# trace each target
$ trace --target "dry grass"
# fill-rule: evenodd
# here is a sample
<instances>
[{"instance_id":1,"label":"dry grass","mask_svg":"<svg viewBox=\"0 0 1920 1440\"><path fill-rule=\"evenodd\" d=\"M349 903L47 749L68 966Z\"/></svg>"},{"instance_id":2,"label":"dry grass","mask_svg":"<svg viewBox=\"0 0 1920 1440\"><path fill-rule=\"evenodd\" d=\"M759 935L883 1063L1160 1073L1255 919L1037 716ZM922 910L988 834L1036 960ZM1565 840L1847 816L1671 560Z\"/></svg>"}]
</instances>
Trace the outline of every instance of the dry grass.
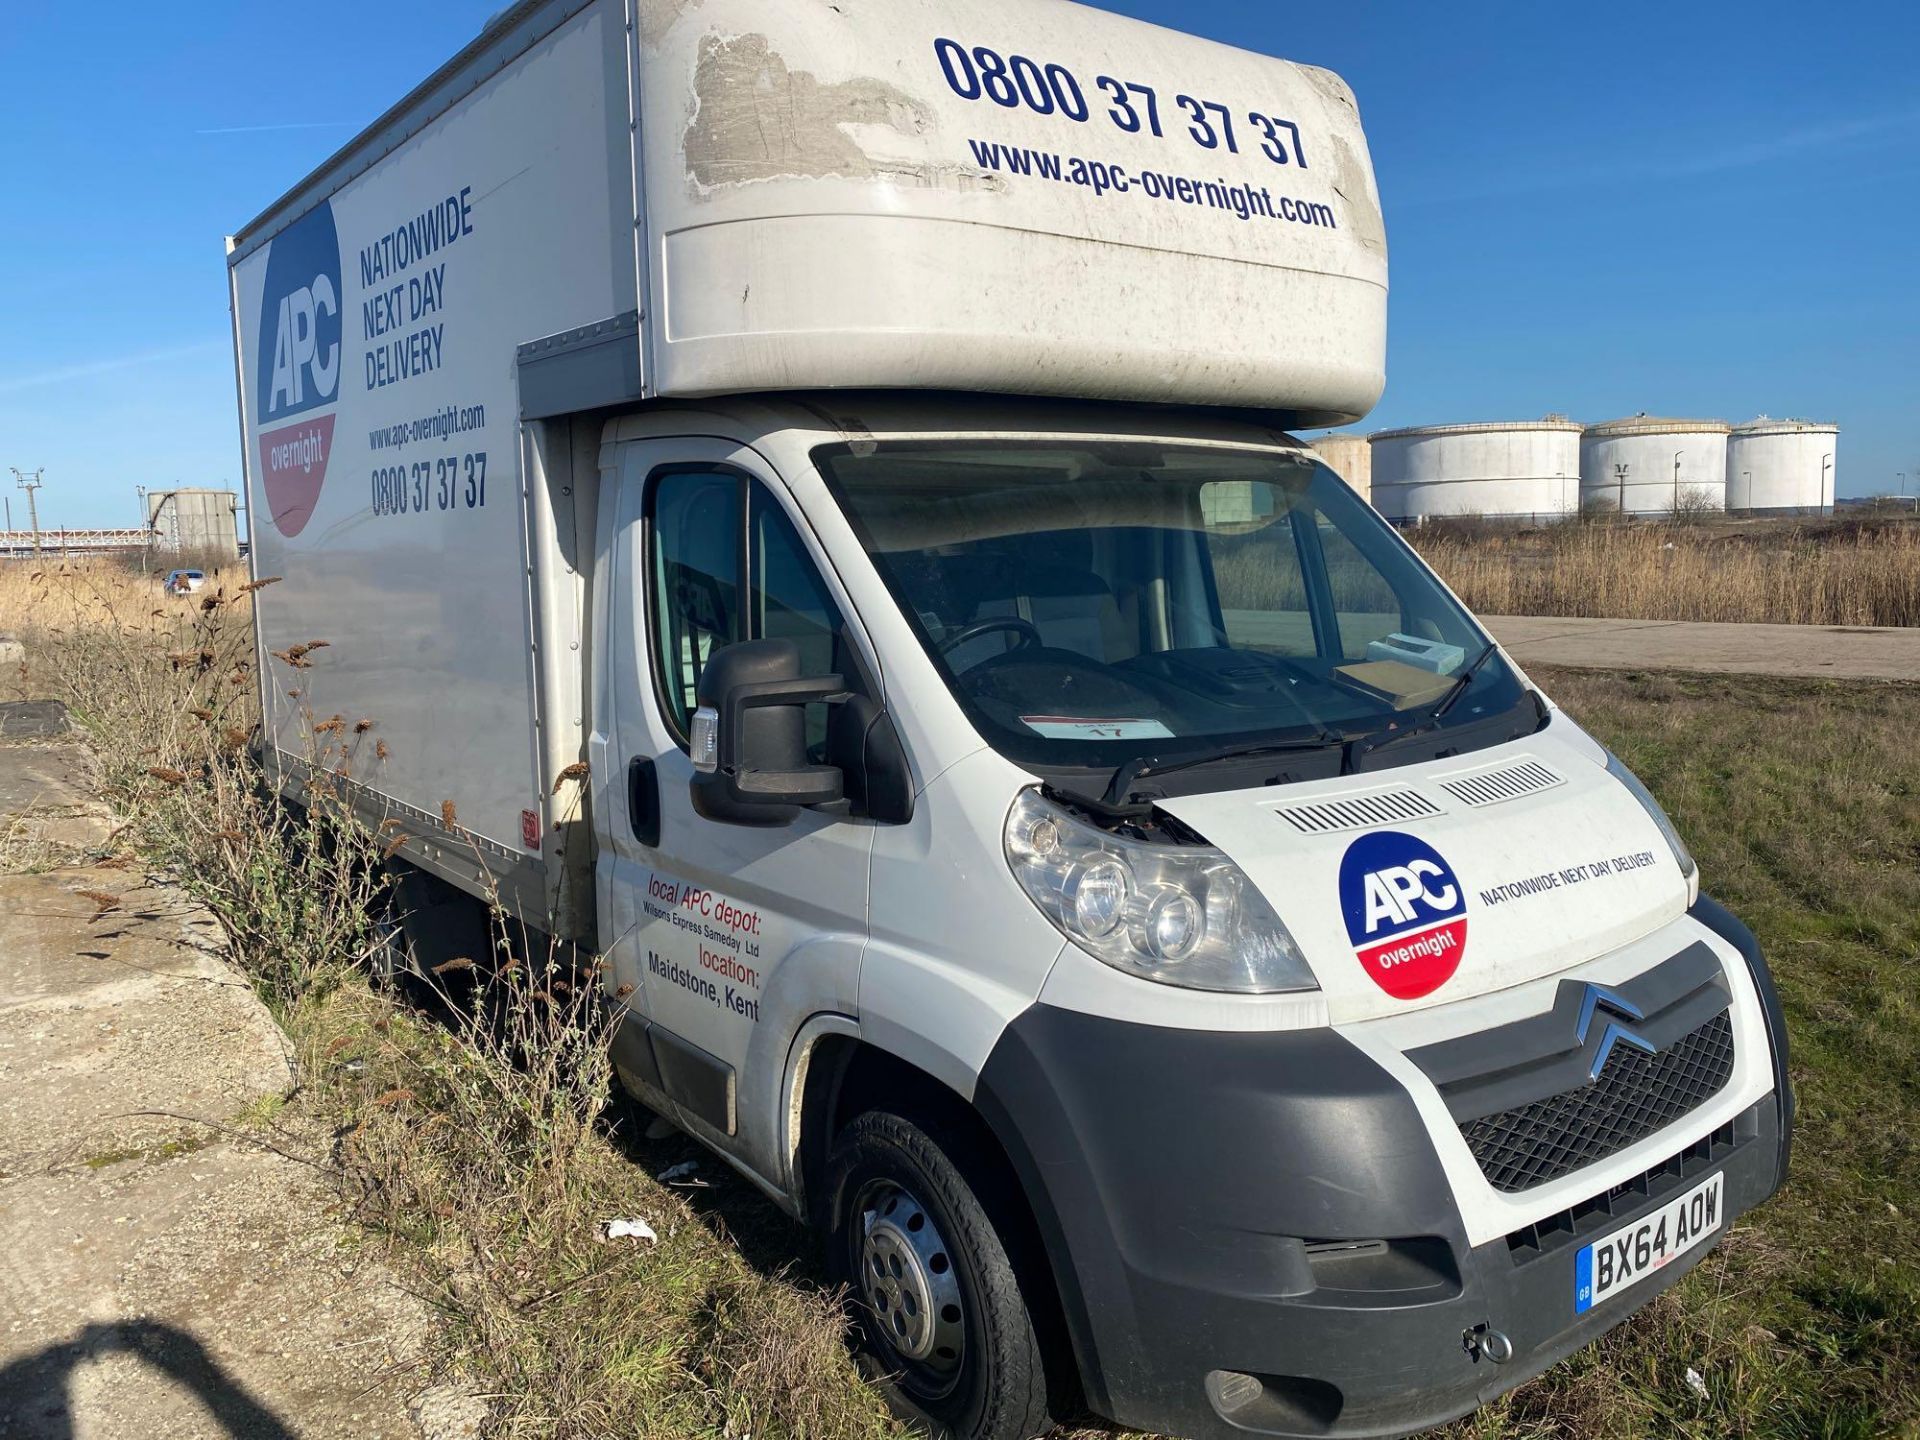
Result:
<instances>
[{"instance_id":1,"label":"dry grass","mask_svg":"<svg viewBox=\"0 0 1920 1440\"><path fill-rule=\"evenodd\" d=\"M191 602L164 595L161 586L168 566L159 566L144 574L139 568L114 562L50 558L0 560L0 632L12 634L44 633L48 628L75 625L143 626L153 610L165 607L175 616ZM209 570L205 596L226 589L230 594L248 581L244 565Z\"/></svg>"},{"instance_id":2,"label":"dry grass","mask_svg":"<svg viewBox=\"0 0 1920 1440\"><path fill-rule=\"evenodd\" d=\"M30 665L11 688L64 699L88 731L130 842L221 918L233 955L290 1036L299 1059L299 1101L310 1129L338 1136L331 1167L357 1220L446 1319L441 1367L492 1396L498 1436L786 1436L841 1440L898 1434L876 1394L857 1378L844 1347L844 1318L834 1295L750 1264L714 1221L633 1162L635 1138L610 1117L611 1075L595 963L548 947L502 945L441 977L424 1008L411 1008L368 984L385 889L381 837L363 830L344 804L358 736L308 716L309 806L290 811L271 800L251 753L258 711L247 600L238 577L217 577L202 596L182 602L115 567L53 566L0 571L0 626L29 642ZM656 1245L602 1239L607 1220L644 1217L661 1236Z\"/></svg>"},{"instance_id":3,"label":"dry grass","mask_svg":"<svg viewBox=\"0 0 1920 1440\"><path fill-rule=\"evenodd\" d=\"M0 628L27 629L40 647L36 673L88 718L111 790L144 848L226 916L238 958L277 1007L300 1055L301 1104L339 1141L333 1163L352 1213L448 1320L443 1366L495 1396L500 1436L799 1436L838 1440L898 1433L847 1361L833 1297L781 1270L806 1241L709 1160L712 1191L676 1191L648 1173L692 1153L685 1141L642 1146L626 1111L609 1112L601 1017L569 958L537 954L428 1010L399 1006L366 985L368 841L325 805L291 820L265 803L248 760L198 710L241 719L249 702L224 667L246 640L243 603L126 614L144 592L72 575L34 591L31 625L0 607ZM1913 1229L1920 1147L1920 690L1756 679L1557 674L1549 688L1649 780L1694 843L1708 886L1753 925L1772 958L1792 1027L1801 1116L1790 1188L1738 1227L1697 1272L1617 1332L1453 1431L1458 1436L1631 1440L1643 1436L1862 1437L1920 1433L1920 1242ZM660 1235L657 1246L598 1238L613 1217L644 1217Z\"/></svg>"},{"instance_id":4,"label":"dry grass","mask_svg":"<svg viewBox=\"0 0 1920 1440\"><path fill-rule=\"evenodd\" d=\"M1920 626L1920 523L1896 520L1878 524L1826 524L1745 526L1574 524L1524 531L1486 526L1438 526L1406 532L1411 541L1474 611L1489 615L1538 615L1869 626Z\"/></svg>"}]
</instances>

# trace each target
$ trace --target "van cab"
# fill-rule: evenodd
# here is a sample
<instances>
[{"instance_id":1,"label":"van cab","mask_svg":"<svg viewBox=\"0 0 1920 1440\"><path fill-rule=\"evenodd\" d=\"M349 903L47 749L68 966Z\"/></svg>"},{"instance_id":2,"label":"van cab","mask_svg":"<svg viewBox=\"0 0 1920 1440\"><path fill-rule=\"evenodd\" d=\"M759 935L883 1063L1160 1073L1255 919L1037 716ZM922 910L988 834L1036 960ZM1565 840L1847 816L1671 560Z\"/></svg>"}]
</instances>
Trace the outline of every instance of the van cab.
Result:
<instances>
[{"instance_id":1,"label":"van cab","mask_svg":"<svg viewBox=\"0 0 1920 1440\"><path fill-rule=\"evenodd\" d=\"M1049 1365L1065 1365L1095 1410L1133 1427L1183 1434L1394 1434L1451 1418L1548 1366L1669 1286L1784 1175L1789 1120L1784 1034L1765 965L1746 930L1706 897L1682 840L1643 786L1518 669L1397 534L1291 435L1214 417L986 401L832 396L665 409L611 423L603 446L597 550L607 561L592 753L609 984L624 1000L622 1079L827 1232L834 1274L852 1289L863 1347L905 1408L953 1435L1023 1435L1044 1422Z\"/></svg>"}]
</instances>

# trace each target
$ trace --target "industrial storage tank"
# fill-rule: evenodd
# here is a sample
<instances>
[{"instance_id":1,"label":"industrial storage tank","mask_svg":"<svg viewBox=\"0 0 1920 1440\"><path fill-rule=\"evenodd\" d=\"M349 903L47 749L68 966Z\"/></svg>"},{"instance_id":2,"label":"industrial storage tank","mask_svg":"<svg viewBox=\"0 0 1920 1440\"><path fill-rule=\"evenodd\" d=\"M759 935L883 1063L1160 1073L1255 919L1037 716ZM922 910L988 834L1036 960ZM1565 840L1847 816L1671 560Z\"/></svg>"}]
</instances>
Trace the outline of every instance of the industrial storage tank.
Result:
<instances>
[{"instance_id":1,"label":"industrial storage tank","mask_svg":"<svg viewBox=\"0 0 1920 1440\"><path fill-rule=\"evenodd\" d=\"M213 563L235 561L239 555L236 496L232 490L185 488L146 492L148 527L156 547L163 552Z\"/></svg>"},{"instance_id":2,"label":"industrial storage tank","mask_svg":"<svg viewBox=\"0 0 1920 1440\"><path fill-rule=\"evenodd\" d=\"M1698 511L1722 511L1726 508L1728 425L1725 421L1657 417L1641 414L1587 427L1580 446L1581 507L1614 511L1627 516L1659 516Z\"/></svg>"},{"instance_id":3,"label":"industrial storage tank","mask_svg":"<svg viewBox=\"0 0 1920 1440\"><path fill-rule=\"evenodd\" d=\"M1834 511L1838 425L1798 419L1774 419L1764 416L1732 429L1728 447L1726 475L1726 505L1734 514L1775 514L1830 515Z\"/></svg>"},{"instance_id":4,"label":"industrial storage tank","mask_svg":"<svg viewBox=\"0 0 1920 1440\"><path fill-rule=\"evenodd\" d=\"M1372 455L1370 439L1365 435L1349 432L1336 432L1312 441L1312 447L1322 458L1325 464L1343 479L1362 499L1372 499Z\"/></svg>"},{"instance_id":5,"label":"industrial storage tank","mask_svg":"<svg viewBox=\"0 0 1920 1440\"><path fill-rule=\"evenodd\" d=\"M1387 430L1372 435L1373 504L1390 520L1412 522L1448 516L1549 520L1575 515L1579 501L1581 426L1560 415L1534 421L1455 424Z\"/></svg>"}]
</instances>

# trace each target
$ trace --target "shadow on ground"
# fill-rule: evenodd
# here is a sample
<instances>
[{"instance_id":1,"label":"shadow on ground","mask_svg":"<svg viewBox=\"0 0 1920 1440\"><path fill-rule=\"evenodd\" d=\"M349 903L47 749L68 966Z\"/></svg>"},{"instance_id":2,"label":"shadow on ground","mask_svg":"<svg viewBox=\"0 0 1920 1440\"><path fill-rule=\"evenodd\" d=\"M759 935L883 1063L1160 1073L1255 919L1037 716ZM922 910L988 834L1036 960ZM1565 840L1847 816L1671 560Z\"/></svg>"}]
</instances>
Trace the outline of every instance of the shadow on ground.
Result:
<instances>
[{"instance_id":1,"label":"shadow on ground","mask_svg":"<svg viewBox=\"0 0 1920 1440\"><path fill-rule=\"evenodd\" d=\"M296 1432L229 1374L194 1335L171 1325L144 1320L88 1324L70 1338L19 1358L0 1369L0 1390L16 1423L24 1423L25 1429L7 1431L23 1440L71 1440L76 1434L70 1390L76 1370L111 1355L129 1355L170 1378L181 1389L196 1396L220 1428L220 1433L234 1440L295 1440Z\"/></svg>"}]
</instances>

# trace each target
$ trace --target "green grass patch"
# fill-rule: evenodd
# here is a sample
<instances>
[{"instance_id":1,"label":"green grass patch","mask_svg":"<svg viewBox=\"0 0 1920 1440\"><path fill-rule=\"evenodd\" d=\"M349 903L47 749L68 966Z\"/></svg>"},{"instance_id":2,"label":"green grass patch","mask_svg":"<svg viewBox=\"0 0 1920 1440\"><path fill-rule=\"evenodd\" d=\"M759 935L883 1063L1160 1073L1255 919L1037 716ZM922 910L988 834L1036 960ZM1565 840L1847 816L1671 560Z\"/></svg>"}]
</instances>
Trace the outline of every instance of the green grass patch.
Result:
<instances>
[{"instance_id":1,"label":"green grass patch","mask_svg":"<svg viewBox=\"0 0 1920 1440\"><path fill-rule=\"evenodd\" d=\"M1784 1192L1742 1221L1695 1272L1626 1325L1454 1433L1492 1437L1866 1437L1920 1433L1920 1091L1920 687L1850 685L1764 678L1562 672L1541 676L1555 698L1641 775L1670 811L1700 861L1705 888L1753 927L1769 958L1788 1018L1799 1112L1792 1172ZM1689 1368L1705 1381L1704 1397L1686 1382Z\"/></svg>"},{"instance_id":2,"label":"green grass patch","mask_svg":"<svg viewBox=\"0 0 1920 1440\"><path fill-rule=\"evenodd\" d=\"M130 1161L162 1161L196 1153L214 1142L212 1137L182 1137L143 1147L110 1149L84 1158L82 1162L88 1169L97 1171Z\"/></svg>"}]
</instances>

